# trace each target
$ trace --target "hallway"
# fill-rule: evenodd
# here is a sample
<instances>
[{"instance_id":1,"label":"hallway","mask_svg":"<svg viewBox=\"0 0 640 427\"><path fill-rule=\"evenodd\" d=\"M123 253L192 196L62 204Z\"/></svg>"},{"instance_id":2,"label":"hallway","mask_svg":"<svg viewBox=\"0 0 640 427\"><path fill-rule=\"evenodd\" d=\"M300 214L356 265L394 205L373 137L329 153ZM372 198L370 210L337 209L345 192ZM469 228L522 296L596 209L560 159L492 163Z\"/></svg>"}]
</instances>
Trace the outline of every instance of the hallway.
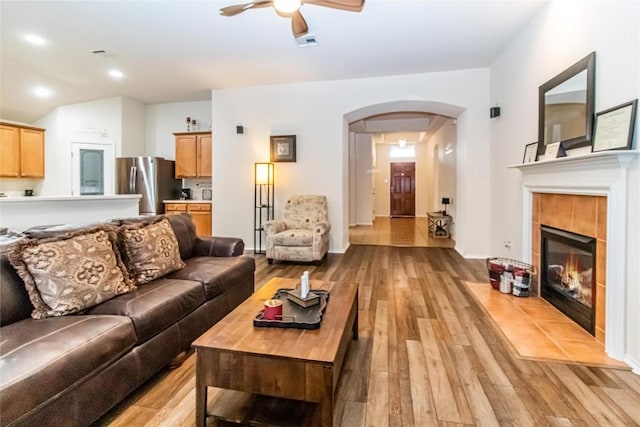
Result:
<instances>
[{"instance_id":1,"label":"hallway","mask_svg":"<svg viewBox=\"0 0 640 427\"><path fill-rule=\"evenodd\" d=\"M432 247L455 248L455 241L448 238L441 238L435 239L428 234L428 222L426 217L403 218L381 217L376 217L373 226L363 225L359 225L350 227L349 232L349 240L352 245L371 245L405 247Z\"/></svg>"}]
</instances>

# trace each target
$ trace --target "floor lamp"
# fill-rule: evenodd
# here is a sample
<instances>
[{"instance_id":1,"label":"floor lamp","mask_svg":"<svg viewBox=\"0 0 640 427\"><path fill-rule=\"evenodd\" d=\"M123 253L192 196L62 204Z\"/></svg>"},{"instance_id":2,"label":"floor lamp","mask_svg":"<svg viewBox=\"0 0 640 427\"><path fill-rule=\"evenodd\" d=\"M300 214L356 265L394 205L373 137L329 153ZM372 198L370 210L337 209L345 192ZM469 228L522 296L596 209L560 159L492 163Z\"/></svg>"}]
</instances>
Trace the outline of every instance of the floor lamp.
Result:
<instances>
[{"instance_id":1,"label":"floor lamp","mask_svg":"<svg viewBox=\"0 0 640 427\"><path fill-rule=\"evenodd\" d=\"M264 254L265 252L262 247L262 239L265 222L274 219L274 163L255 163L254 168L254 254Z\"/></svg>"}]
</instances>

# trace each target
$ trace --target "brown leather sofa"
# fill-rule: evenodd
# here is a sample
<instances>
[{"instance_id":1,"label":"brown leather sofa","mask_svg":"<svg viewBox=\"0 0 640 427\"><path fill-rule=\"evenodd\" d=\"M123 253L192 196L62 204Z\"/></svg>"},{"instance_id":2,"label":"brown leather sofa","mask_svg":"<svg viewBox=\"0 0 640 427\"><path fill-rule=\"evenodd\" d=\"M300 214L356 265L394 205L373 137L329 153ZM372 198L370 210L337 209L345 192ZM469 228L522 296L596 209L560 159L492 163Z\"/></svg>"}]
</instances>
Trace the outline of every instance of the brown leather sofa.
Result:
<instances>
[{"instance_id":1,"label":"brown leather sofa","mask_svg":"<svg viewBox=\"0 0 640 427\"><path fill-rule=\"evenodd\" d=\"M243 255L244 243L239 238L198 238L189 214L167 216L178 240L180 255L187 267L139 287L133 292L117 296L80 314L34 320L29 316L33 308L24 285L4 254L0 256L0 424L10 426L85 426L91 424L189 347L195 339L253 293L255 264L253 257Z\"/></svg>"}]
</instances>

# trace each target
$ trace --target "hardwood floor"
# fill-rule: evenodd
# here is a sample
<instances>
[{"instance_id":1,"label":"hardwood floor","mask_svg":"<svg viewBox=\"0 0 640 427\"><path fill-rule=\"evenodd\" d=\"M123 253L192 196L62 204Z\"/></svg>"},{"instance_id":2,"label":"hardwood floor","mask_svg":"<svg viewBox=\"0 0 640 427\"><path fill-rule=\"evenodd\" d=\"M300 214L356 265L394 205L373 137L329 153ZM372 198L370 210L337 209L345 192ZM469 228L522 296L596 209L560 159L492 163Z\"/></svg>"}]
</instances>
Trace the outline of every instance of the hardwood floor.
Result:
<instances>
[{"instance_id":1,"label":"hardwood floor","mask_svg":"<svg viewBox=\"0 0 640 427\"><path fill-rule=\"evenodd\" d=\"M358 283L360 288L359 339L351 344L337 391L335 425L340 426L533 426L640 426L640 378L628 370L521 359L510 348L485 312L479 307L462 282L487 280L484 262L463 259L453 249L370 246L352 246L344 255L330 254L320 266L283 263L267 264L263 256L257 256L256 286L260 287L272 277L299 277L303 270L309 270L312 279L343 280ZM96 424L107 426L192 426L195 420L194 359L193 354L177 369L163 371Z\"/></svg>"},{"instance_id":2,"label":"hardwood floor","mask_svg":"<svg viewBox=\"0 0 640 427\"><path fill-rule=\"evenodd\" d=\"M434 238L429 235L428 228L428 221L426 217L410 217L412 218L398 217L394 218L388 217L376 217L373 225L362 225L354 226L349 228L349 240L352 244L363 245L401 246L406 247L444 247L453 248L455 245L455 241L449 238Z\"/></svg>"}]
</instances>

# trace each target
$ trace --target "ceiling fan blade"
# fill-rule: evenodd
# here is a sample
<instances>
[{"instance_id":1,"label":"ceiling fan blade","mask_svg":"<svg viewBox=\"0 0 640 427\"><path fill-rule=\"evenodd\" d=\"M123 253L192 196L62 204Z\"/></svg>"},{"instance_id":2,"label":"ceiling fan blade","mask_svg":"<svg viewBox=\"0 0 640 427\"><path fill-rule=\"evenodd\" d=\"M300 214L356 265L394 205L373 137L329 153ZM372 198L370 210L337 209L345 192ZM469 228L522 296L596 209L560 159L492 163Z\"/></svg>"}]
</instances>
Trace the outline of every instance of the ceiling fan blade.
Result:
<instances>
[{"instance_id":1,"label":"ceiling fan blade","mask_svg":"<svg viewBox=\"0 0 640 427\"><path fill-rule=\"evenodd\" d=\"M302 0L302 3L338 9L355 12L360 12L364 5L365 0Z\"/></svg>"},{"instance_id":2,"label":"ceiling fan blade","mask_svg":"<svg viewBox=\"0 0 640 427\"><path fill-rule=\"evenodd\" d=\"M292 31L295 38L300 37L308 32L308 28L307 24L300 11L296 11L291 17L292 27Z\"/></svg>"},{"instance_id":3,"label":"ceiling fan blade","mask_svg":"<svg viewBox=\"0 0 640 427\"><path fill-rule=\"evenodd\" d=\"M250 3L234 5L226 7L220 9L220 15L227 16L233 16L241 13L247 10L255 8L259 8L272 6L273 2L272 0L261 0Z\"/></svg>"}]
</instances>

